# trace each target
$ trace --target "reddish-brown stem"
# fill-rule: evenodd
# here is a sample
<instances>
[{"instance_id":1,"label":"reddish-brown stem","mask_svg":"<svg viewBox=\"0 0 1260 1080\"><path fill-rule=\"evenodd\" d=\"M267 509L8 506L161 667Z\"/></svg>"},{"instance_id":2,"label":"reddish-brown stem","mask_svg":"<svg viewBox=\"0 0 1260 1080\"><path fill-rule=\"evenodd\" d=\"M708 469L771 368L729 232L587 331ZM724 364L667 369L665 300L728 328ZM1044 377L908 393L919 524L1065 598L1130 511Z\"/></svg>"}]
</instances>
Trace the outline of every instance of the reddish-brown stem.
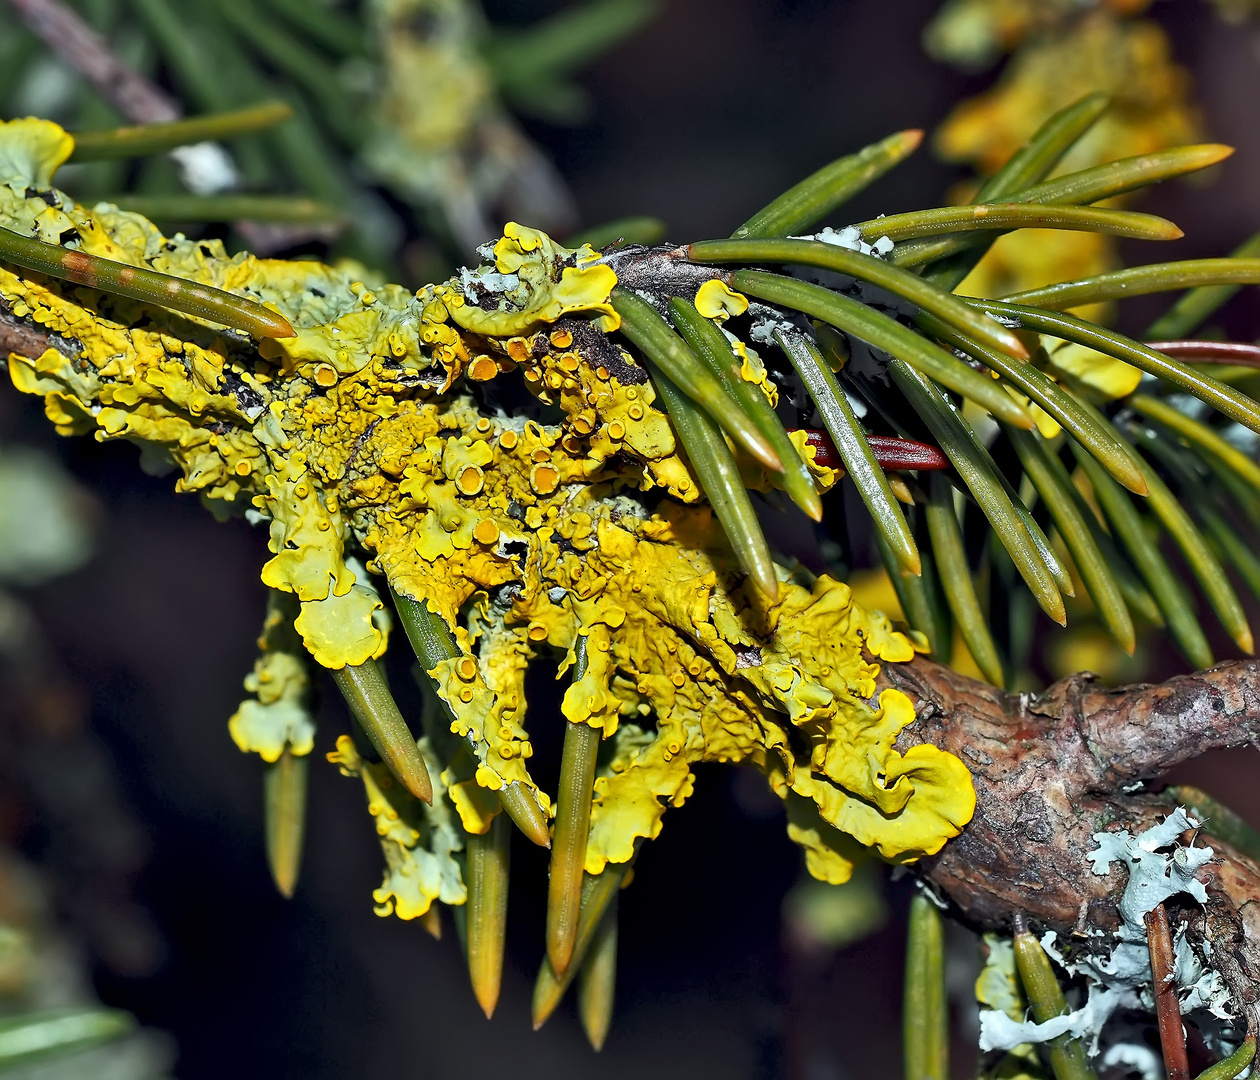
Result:
<instances>
[{"instance_id":1,"label":"reddish-brown stem","mask_svg":"<svg viewBox=\"0 0 1260 1080\"><path fill-rule=\"evenodd\" d=\"M1217 363L1260 367L1260 345L1242 343L1193 340L1147 341L1148 346L1169 356L1201 363Z\"/></svg>"},{"instance_id":2,"label":"reddish-brown stem","mask_svg":"<svg viewBox=\"0 0 1260 1080\"><path fill-rule=\"evenodd\" d=\"M866 437L876 460L881 467L887 470L938 470L948 468L948 460L940 450L929 444L900 438L870 435ZM835 468L841 465L841 458L828 434L820 429L804 429L807 443L815 449L815 463L830 468Z\"/></svg>"},{"instance_id":3,"label":"reddish-brown stem","mask_svg":"<svg viewBox=\"0 0 1260 1080\"><path fill-rule=\"evenodd\" d=\"M1167 913L1161 902L1145 916L1151 962L1156 1010L1167 1080L1189 1080L1189 1069L1184 1032L1173 971L1174 960Z\"/></svg>"}]
</instances>

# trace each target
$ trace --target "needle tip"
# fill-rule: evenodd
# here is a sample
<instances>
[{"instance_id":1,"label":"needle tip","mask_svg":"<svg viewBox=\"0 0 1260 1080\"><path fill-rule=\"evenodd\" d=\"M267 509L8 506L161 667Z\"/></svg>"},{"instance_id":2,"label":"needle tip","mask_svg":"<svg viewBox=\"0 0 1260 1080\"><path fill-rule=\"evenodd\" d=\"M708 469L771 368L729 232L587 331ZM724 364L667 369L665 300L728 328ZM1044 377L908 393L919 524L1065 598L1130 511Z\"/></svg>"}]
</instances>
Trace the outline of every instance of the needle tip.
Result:
<instances>
[{"instance_id":1,"label":"needle tip","mask_svg":"<svg viewBox=\"0 0 1260 1080\"><path fill-rule=\"evenodd\" d=\"M1022 430L1029 431L1033 430L1036 425L1032 415L1026 410L1021 408L1016 412L1011 414L1007 420L1014 426Z\"/></svg>"},{"instance_id":2,"label":"needle tip","mask_svg":"<svg viewBox=\"0 0 1260 1080\"><path fill-rule=\"evenodd\" d=\"M551 1016L559 1000L553 993L547 995L545 1000L535 1002L532 1017L532 1027L534 1031L540 1030Z\"/></svg>"},{"instance_id":3,"label":"needle tip","mask_svg":"<svg viewBox=\"0 0 1260 1080\"><path fill-rule=\"evenodd\" d=\"M823 511L821 499L815 489L803 494L797 502L798 507L813 521L817 523L822 521Z\"/></svg>"},{"instance_id":4,"label":"needle tip","mask_svg":"<svg viewBox=\"0 0 1260 1080\"><path fill-rule=\"evenodd\" d=\"M474 987L474 993L478 1004L484 1013L487 1019L491 1019L496 1008L499 995L499 989L497 986L492 988Z\"/></svg>"},{"instance_id":5,"label":"needle tip","mask_svg":"<svg viewBox=\"0 0 1260 1080\"><path fill-rule=\"evenodd\" d=\"M753 579L757 588L770 603L777 603L779 599L779 584L777 578L772 571L754 571Z\"/></svg>"},{"instance_id":6,"label":"needle tip","mask_svg":"<svg viewBox=\"0 0 1260 1080\"><path fill-rule=\"evenodd\" d=\"M1027 348L1017 335L1006 331L1001 336L1004 349L1008 355L1022 361L1027 361L1031 358Z\"/></svg>"},{"instance_id":7,"label":"needle tip","mask_svg":"<svg viewBox=\"0 0 1260 1080\"><path fill-rule=\"evenodd\" d=\"M269 322L266 333L262 335L277 338L291 338L296 336L294 329L289 321L280 315L276 314Z\"/></svg>"}]
</instances>

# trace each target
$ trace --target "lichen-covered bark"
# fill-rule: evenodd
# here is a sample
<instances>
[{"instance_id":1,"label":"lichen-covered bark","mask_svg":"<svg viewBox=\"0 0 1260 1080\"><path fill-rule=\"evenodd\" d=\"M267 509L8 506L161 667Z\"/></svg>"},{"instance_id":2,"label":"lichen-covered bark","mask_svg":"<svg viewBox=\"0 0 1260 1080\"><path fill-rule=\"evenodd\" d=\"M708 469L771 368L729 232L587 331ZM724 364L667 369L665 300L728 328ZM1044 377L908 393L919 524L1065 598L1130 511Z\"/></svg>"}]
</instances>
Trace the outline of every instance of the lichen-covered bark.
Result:
<instances>
[{"instance_id":1,"label":"lichen-covered bark","mask_svg":"<svg viewBox=\"0 0 1260 1080\"><path fill-rule=\"evenodd\" d=\"M920 659L882 615L861 610L842 582L781 569L778 600L766 604L749 590L639 365L620 343L613 287L691 296L711 271L686 266L672 251L570 252L536 231L509 224L488 265L414 294L390 285L370 288L331 267L227 256L215 243L163 238L144 218L105 208L86 210L49 185L70 141L54 124L23 120L2 126L16 174L0 187L0 225L56 245L67 235L84 253L250 295L290 319L294 335L253 343L165 310L0 268L0 336L16 387L41 396L60 431L135 440L178 465L182 489L268 524L272 555L261 576L299 612L291 625L317 662L333 669L364 664L387 648L369 569L446 621L461 652L429 669L464 747L428 769L441 780L440 821L390 796L345 744L332 759L364 782L390 867L377 909L415 918L436 898L461 903L454 860L461 833L485 833L496 807L474 796L520 782L549 804L529 774L525 666L544 647L573 665L580 638L589 663L564 696L564 718L600 728L612 751L595 785L586 872L625 862L691 792L693 763L715 761L758 767L787 804L789 829L816 877L839 884L870 854L916 866L975 925L1006 928L1023 915L1082 951L1107 951L1115 944L1125 872L1090 863L1099 831L1144 832L1170 809L1142 784L1201 751L1257 741L1256 666L1237 663L1156 686L1108 692L1081 675L1036 696L1009 696ZM1207 905L1173 903L1173 913L1253 1022L1260 967L1260 868L1216 841L1217 859L1203 869ZM239 741L256 750L281 736L238 726ZM775 394L747 349L744 379ZM525 419L537 404L557 409L558 423ZM840 477L813 461L820 488Z\"/></svg>"},{"instance_id":2,"label":"lichen-covered bark","mask_svg":"<svg viewBox=\"0 0 1260 1080\"><path fill-rule=\"evenodd\" d=\"M1127 876L1115 868L1104 877L1094 873L1086 853L1098 847L1094 833L1124 829L1136 835L1167 815L1171 803L1158 793L1158 779L1174 766L1210 750L1260 743L1260 661L1232 662L1159 684L1107 689L1085 673L1065 679L1039 695L1008 694L921 658L909 663L884 666L882 679L915 700L918 722L903 731L906 745L922 739L959 756L972 772L977 801L975 815L961 835L917 867L965 919L982 928L1009 930L1019 915L1089 949L1103 949L1120 923L1117 907ZM1188 921L1191 940L1210 943L1211 965L1221 973L1254 1032L1260 990L1260 867L1214 835L1209 820L1204 829L1217 857L1199 873L1210 895L1207 907L1173 901L1174 921ZM1098 929L1106 935L1086 940L1087 933Z\"/></svg>"}]
</instances>

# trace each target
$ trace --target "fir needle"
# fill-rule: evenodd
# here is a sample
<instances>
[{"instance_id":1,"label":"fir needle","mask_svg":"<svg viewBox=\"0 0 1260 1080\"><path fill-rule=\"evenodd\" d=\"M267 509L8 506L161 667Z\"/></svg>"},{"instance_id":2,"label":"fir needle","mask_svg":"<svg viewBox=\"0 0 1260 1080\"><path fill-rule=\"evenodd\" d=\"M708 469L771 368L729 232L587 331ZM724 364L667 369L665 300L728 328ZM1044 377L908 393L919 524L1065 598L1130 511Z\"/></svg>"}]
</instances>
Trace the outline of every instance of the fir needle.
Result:
<instances>
[{"instance_id":1,"label":"fir needle","mask_svg":"<svg viewBox=\"0 0 1260 1080\"><path fill-rule=\"evenodd\" d=\"M887 216L860 223L856 226L863 240L869 243L886 236L895 242L947 234L979 231L1030 228L1086 231L1135 239L1156 240L1175 240L1183 236L1182 230L1167 219L1146 213L1091 207L1068 206L1057 204L992 202L935 208ZM897 265L910 265L901 258Z\"/></svg>"},{"instance_id":2,"label":"fir needle","mask_svg":"<svg viewBox=\"0 0 1260 1080\"><path fill-rule=\"evenodd\" d=\"M740 373L741 365L730 343L714 323L700 314L693 304L676 296L670 303L671 314L679 332L690 347L719 379L726 390L743 408L770 443L784 465L782 483L786 492L796 505L814 521L820 521L822 516L821 498L807 466L802 460L773 408L762 391L744 379Z\"/></svg>"},{"instance_id":3,"label":"fir needle","mask_svg":"<svg viewBox=\"0 0 1260 1080\"><path fill-rule=\"evenodd\" d=\"M0 259L68 281L221 324L259 338L288 338L294 336L294 329L285 317L260 304L208 285L32 239L0 226Z\"/></svg>"},{"instance_id":4,"label":"fir needle","mask_svg":"<svg viewBox=\"0 0 1260 1080\"><path fill-rule=\"evenodd\" d=\"M622 320L621 330L681 391L712 417L715 422L746 450L770 469L781 473L783 467L779 457L754 423L727 393L718 380L649 303L618 286L612 293L612 305Z\"/></svg>"},{"instance_id":5,"label":"fir needle","mask_svg":"<svg viewBox=\"0 0 1260 1080\"><path fill-rule=\"evenodd\" d=\"M1007 302L1053 310L1063 310L1123 298L1198 286L1214 286L1260 284L1260 258L1210 258L1135 266L1082 279L1063 282L1003 297Z\"/></svg>"},{"instance_id":6,"label":"fir needle","mask_svg":"<svg viewBox=\"0 0 1260 1080\"><path fill-rule=\"evenodd\" d=\"M1236 1080L1251 1063L1255 1056L1256 1048L1256 1036L1248 1035L1233 1054L1199 1074L1196 1080Z\"/></svg>"},{"instance_id":7,"label":"fir needle","mask_svg":"<svg viewBox=\"0 0 1260 1080\"><path fill-rule=\"evenodd\" d=\"M297 884L303 847L308 777L308 757L294 755L287 744L277 761L266 765L264 788L266 850L270 870L278 891L287 899L292 898Z\"/></svg>"},{"instance_id":8,"label":"fir needle","mask_svg":"<svg viewBox=\"0 0 1260 1080\"><path fill-rule=\"evenodd\" d=\"M1073 447L1078 464L1089 480L1099 504L1120 542L1126 547L1156 602L1173 638L1197 670L1209 667L1213 664L1212 652L1194 611L1190 598L1146 529L1144 522L1129 497L1088 454Z\"/></svg>"},{"instance_id":9,"label":"fir needle","mask_svg":"<svg viewBox=\"0 0 1260 1080\"><path fill-rule=\"evenodd\" d=\"M956 624L968 649L984 677L994 686L1001 687L1005 685L1002 663L987 624L975 589L972 572L966 558L961 530L955 512L952 486L941 475L931 477L930 494L925 513L933 554L939 569L942 587Z\"/></svg>"},{"instance_id":10,"label":"fir needle","mask_svg":"<svg viewBox=\"0 0 1260 1080\"><path fill-rule=\"evenodd\" d=\"M1033 427L1032 417L991 378L976 371L939 346L883 313L822 286L756 270L738 270L731 275L731 287L751 296L798 311L827 323L897 357L934 381L972 400L1000 418L1021 427Z\"/></svg>"},{"instance_id":11,"label":"fir needle","mask_svg":"<svg viewBox=\"0 0 1260 1080\"><path fill-rule=\"evenodd\" d=\"M1110 634L1127 654L1133 655L1136 646L1135 631L1131 616L1113 570L1095 542L1088 521L1080 511L1065 474L1062 479L1047 459L1053 452L1045 448L1037 434L1008 428L1007 433L1019 457L1024 470L1044 502L1077 567L1088 593Z\"/></svg>"},{"instance_id":12,"label":"fir needle","mask_svg":"<svg viewBox=\"0 0 1260 1080\"><path fill-rule=\"evenodd\" d=\"M920 554L904 515L841 387L826 361L805 335L779 330L776 340L795 368L816 405L845 467L878 530L899 565L916 577L921 571Z\"/></svg>"},{"instance_id":13,"label":"fir needle","mask_svg":"<svg viewBox=\"0 0 1260 1080\"><path fill-rule=\"evenodd\" d=\"M71 132L75 145L69 160L75 163L144 156L206 141L220 141L273 127L293 116L293 107L284 101L273 100L240 109L193 117L162 123L128 126L105 130Z\"/></svg>"},{"instance_id":14,"label":"fir needle","mask_svg":"<svg viewBox=\"0 0 1260 1080\"><path fill-rule=\"evenodd\" d=\"M1260 434L1260 404L1238 391L1213 378L1124 335L1070 315L998 301L978 300L972 302L992 312L1011 316L1025 328L1080 344L1130 364L1149 374L1184 390L1210 405L1224 415Z\"/></svg>"},{"instance_id":15,"label":"fir needle","mask_svg":"<svg viewBox=\"0 0 1260 1080\"><path fill-rule=\"evenodd\" d=\"M547 955L553 970L562 975L571 961L577 930L597 756L603 731L587 722L566 722L553 833L546 926ZM575 649L574 682L581 680L587 668L586 639L579 636Z\"/></svg>"},{"instance_id":16,"label":"fir needle","mask_svg":"<svg viewBox=\"0 0 1260 1080\"><path fill-rule=\"evenodd\" d=\"M1025 993L1037 1022L1042 1023L1068 1012L1067 1002L1046 954L1037 939L1022 926L1022 920L1017 925L1014 943L1016 965ZM1056 1080L1096 1080L1096 1074L1087 1062L1084 1043L1067 1033L1048 1041L1046 1053Z\"/></svg>"},{"instance_id":17,"label":"fir needle","mask_svg":"<svg viewBox=\"0 0 1260 1080\"><path fill-rule=\"evenodd\" d=\"M427 674L435 669L443 662L461 656L459 647L443 619L424 602L399 592L390 585L390 594L407 638L421 666ZM550 847L550 837L546 817L526 785L518 780L506 784L495 793L508 816L532 842L541 847Z\"/></svg>"},{"instance_id":18,"label":"fir needle","mask_svg":"<svg viewBox=\"0 0 1260 1080\"><path fill-rule=\"evenodd\" d=\"M557 974L546 957L542 962L535 985L532 1007L533 1026L536 1031L549 1019L584 961L604 916L618 895L633 861L633 855L630 862L617 864L608 863L600 874L584 876L577 933L569 966L563 974Z\"/></svg>"},{"instance_id":19,"label":"fir needle","mask_svg":"<svg viewBox=\"0 0 1260 1080\"><path fill-rule=\"evenodd\" d=\"M768 545L723 433L710 417L675 387L671 379L662 372L652 368L653 376L660 399L696 473L702 488L721 524L737 560L761 593L773 603L778 597L778 580Z\"/></svg>"},{"instance_id":20,"label":"fir needle","mask_svg":"<svg viewBox=\"0 0 1260 1080\"><path fill-rule=\"evenodd\" d=\"M913 152L921 144L923 132L917 128L896 133L855 153L832 162L775 199L736 230L732 238L783 236L794 233L820 220Z\"/></svg>"},{"instance_id":21,"label":"fir needle","mask_svg":"<svg viewBox=\"0 0 1260 1080\"><path fill-rule=\"evenodd\" d=\"M968 333L993 348L1021 360L1029 359L1027 349L1017 335L987 315L977 318L975 309L953 294L937 288L917 275L867 254L817 240L792 238L788 239L703 241L687 246L688 259L700 263L789 263L819 267L855 277L886 289Z\"/></svg>"},{"instance_id":22,"label":"fir needle","mask_svg":"<svg viewBox=\"0 0 1260 1080\"><path fill-rule=\"evenodd\" d=\"M612 1020L615 990L618 937L618 899L615 895L599 926L578 975L578 998L579 1014L589 1041L596 1052L602 1050Z\"/></svg>"},{"instance_id":23,"label":"fir needle","mask_svg":"<svg viewBox=\"0 0 1260 1080\"><path fill-rule=\"evenodd\" d=\"M492 1016L500 995L504 957L510 871L510 829L506 815L496 813L486 834L469 834L466 842L468 881L466 936L470 980L475 997L487 1017Z\"/></svg>"},{"instance_id":24,"label":"fir needle","mask_svg":"<svg viewBox=\"0 0 1260 1080\"><path fill-rule=\"evenodd\" d=\"M352 713L392 773L414 797L426 803L432 802L432 783L415 739L402 716L374 660L369 659L360 665L333 670L332 675Z\"/></svg>"},{"instance_id":25,"label":"fir needle","mask_svg":"<svg viewBox=\"0 0 1260 1080\"><path fill-rule=\"evenodd\" d=\"M903 1013L904 1074L906 1080L948 1080L949 1051L948 1006L946 994L944 927L941 912L923 892L917 892L911 902L907 940Z\"/></svg>"}]
</instances>

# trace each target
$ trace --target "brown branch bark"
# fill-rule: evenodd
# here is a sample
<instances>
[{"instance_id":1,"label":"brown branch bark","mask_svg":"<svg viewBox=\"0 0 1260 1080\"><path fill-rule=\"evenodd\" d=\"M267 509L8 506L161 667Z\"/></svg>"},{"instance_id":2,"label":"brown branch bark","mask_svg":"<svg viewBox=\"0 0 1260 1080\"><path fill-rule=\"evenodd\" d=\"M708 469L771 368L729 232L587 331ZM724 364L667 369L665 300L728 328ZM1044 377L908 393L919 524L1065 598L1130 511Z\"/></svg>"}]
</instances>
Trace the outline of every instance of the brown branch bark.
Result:
<instances>
[{"instance_id":1,"label":"brown branch bark","mask_svg":"<svg viewBox=\"0 0 1260 1080\"><path fill-rule=\"evenodd\" d=\"M920 721L903 733L904 746L927 741L960 756L973 774L978 803L973 821L937 855L922 861L919 869L955 907L958 914L980 928L1009 930L1021 915L1089 948L1086 931L1116 931L1127 873L1115 864L1105 877L1094 873L1086 854L1097 847L1094 833L1124 829L1135 835L1161 820L1173 807L1150 785L1174 766L1210 750L1260 744L1260 661L1232 662L1159 684L1106 690L1087 673L1065 679L1039 695L1010 695L922 659L906 664L884 665L882 679L914 699ZM1260 1026L1260 866L1212 835L1210 820L1204 829L1217 857L1199 872L1210 897L1205 908L1183 895L1168 902L1170 916L1188 924L1191 940L1211 943L1212 966L1219 971L1252 1032ZM1089 939L1100 948L1111 947L1104 939Z\"/></svg>"},{"instance_id":2,"label":"brown branch bark","mask_svg":"<svg viewBox=\"0 0 1260 1080\"><path fill-rule=\"evenodd\" d=\"M184 111L180 103L120 58L105 39L77 13L59 0L8 0L29 28L72 68L89 80L123 117L135 124L158 124L181 119ZM236 167L227 151L216 143L197 147L181 147L169 152L189 190L203 194L222 189L225 178L237 183ZM289 225L241 220L234 223L256 253L268 254L314 239L329 239L329 225Z\"/></svg>"},{"instance_id":3,"label":"brown branch bark","mask_svg":"<svg viewBox=\"0 0 1260 1080\"><path fill-rule=\"evenodd\" d=\"M84 75L121 114L136 123L158 123L180 118L181 110L176 102L119 58L104 39L74 11L57 0L10 0L11 5L31 30L62 57L70 67Z\"/></svg>"},{"instance_id":4,"label":"brown branch bark","mask_svg":"<svg viewBox=\"0 0 1260 1080\"><path fill-rule=\"evenodd\" d=\"M65 355L73 357L80 351L64 338L34 323L15 317L6 302L0 299L0 355L5 357L14 354L31 359L39 357L50 347L56 348Z\"/></svg>"}]
</instances>

